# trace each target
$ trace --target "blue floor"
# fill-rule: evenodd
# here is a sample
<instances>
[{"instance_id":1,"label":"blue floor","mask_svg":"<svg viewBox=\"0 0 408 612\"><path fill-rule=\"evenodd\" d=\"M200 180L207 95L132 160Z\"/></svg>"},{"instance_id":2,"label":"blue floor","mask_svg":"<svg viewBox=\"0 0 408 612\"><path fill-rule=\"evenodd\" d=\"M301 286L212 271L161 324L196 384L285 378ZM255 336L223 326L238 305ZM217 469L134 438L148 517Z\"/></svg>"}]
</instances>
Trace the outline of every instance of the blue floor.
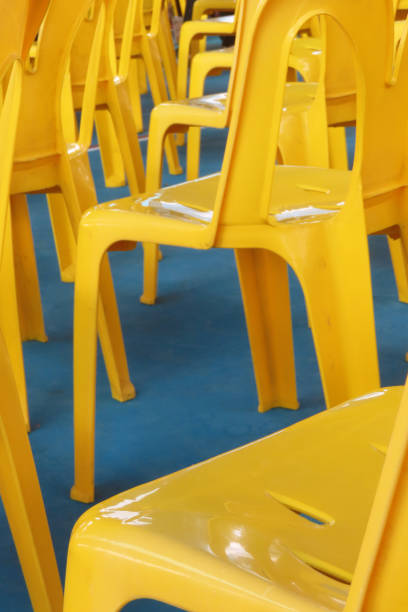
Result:
<instances>
[{"instance_id":1,"label":"blue floor","mask_svg":"<svg viewBox=\"0 0 408 612\"><path fill-rule=\"evenodd\" d=\"M134 251L112 254L111 260L132 379L138 390L137 398L122 405L111 399L102 361L98 367L96 442L96 501L101 500L120 491L202 460L287 426L324 409L322 390L302 296L297 281L291 277L298 390L301 406L298 412L276 409L264 414L258 414L256 393L237 277L232 252L219 250L205 252L163 247L164 258L160 265L160 296L155 307L141 305L138 300L142 287L141 246ZM72 412L72 310L73 286L59 282L57 264L45 202L42 196L33 196L30 201L48 340L48 344L26 343L24 349L30 410L33 428L30 438L38 470L61 574L64 575L67 548L71 527L86 507L69 499L73 476ZM383 237L370 238L375 307L382 385L402 384L406 373L405 353L408 349L408 306L398 302L386 241ZM6 519L0 511L0 611L24 612L31 609ZM213 130L205 130L202 173L214 172L220 167L225 133ZM97 151L91 157L101 202L116 196L120 192L104 189ZM154 602L138 601L125 609L143 612L169 610L168 606ZM181 179L165 175L165 184Z\"/></svg>"}]
</instances>

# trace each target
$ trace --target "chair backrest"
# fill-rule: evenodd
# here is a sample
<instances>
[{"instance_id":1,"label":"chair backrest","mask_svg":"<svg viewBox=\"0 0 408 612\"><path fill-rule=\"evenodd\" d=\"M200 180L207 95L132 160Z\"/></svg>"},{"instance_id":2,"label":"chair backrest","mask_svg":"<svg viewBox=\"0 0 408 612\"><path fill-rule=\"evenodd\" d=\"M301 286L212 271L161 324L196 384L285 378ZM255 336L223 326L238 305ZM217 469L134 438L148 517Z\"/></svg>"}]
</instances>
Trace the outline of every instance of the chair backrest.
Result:
<instances>
[{"instance_id":1,"label":"chair backrest","mask_svg":"<svg viewBox=\"0 0 408 612\"><path fill-rule=\"evenodd\" d=\"M364 136L364 156L362 170L363 189L365 198L388 193L406 185L406 138L401 137L407 130L406 100L408 92L406 39L408 26L406 21L403 29L400 43L396 45L394 39L394 0L382 0L374 4L367 2L365 8L361 15L361 22L350 23L350 31L358 51L364 74L367 99ZM356 87L352 75L345 68L347 60L345 54L339 54L341 32L329 38L327 56L326 90L328 101L328 109L329 121L353 121L355 113L351 102Z\"/></svg>"},{"instance_id":2,"label":"chair backrest","mask_svg":"<svg viewBox=\"0 0 408 612\"><path fill-rule=\"evenodd\" d=\"M1 14L0 29L0 75L5 63L9 63L13 57L17 57L25 59L48 7L50 0L14 0L10 2L3 0L0 3Z\"/></svg>"},{"instance_id":3,"label":"chair backrest","mask_svg":"<svg viewBox=\"0 0 408 612\"><path fill-rule=\"evenodd\" d=\"M49 0L15 0L11 2L3 0L0 3L1 18L0 23L0 165L0 262L3 248L5 222L8 206L9 187L21 95L22 83L22 66L21 59L25 58L46 10Z\"/></svg>"},{"instance_id":4,"label":"chair backrest","mask_svg":"<svg viewBox=\"0 0 408 612\"><path fill-rule=\"evenodd\" d=\"M394 425L383 468L353 578L345 612L392 612L405 612L408 608L408 590L406 577L408 573L408 405L408 382L407 382Z\"/></svg>"},{"instance_id":5,"label":"chair backrest","mask_svg":"<svg viewBox=\"0 0 408 612\"><path fill-rule=\"evenodd\" d=\"M92 0L50 0L50 4L44 21L41 39L35 71L31 72L25 71L23 81L23 90L16 144L15 161L27 161L57 154L62 151L65 144L62 134L61 102L65 76L67 71L71 47L76 33L90 6Z\"/></svg>"},{"instance_id":6,"label":"chair backrest","mask_svg":"<svg viewBox=\"0 0 408 612\"><path fill-rule=\"evenodd\" d=\"M217 224L219 213L222 224L257 224L266 222L269 208L274 174L280 121L289 56L293 40L300 28L307 19L323 14L329 16L348 32L354 19L360 20L368 0L347 0L340 3L334 0L247 0L242 7L241 25L237 40L239 46L233 95L231 125L226 148L214 213L213 224ZM357 102L357 139L352 181L358 181L361 164L361 132L363 123L364 107L363 95L359 95ZM359 93L364 93L362 68L353 56L353 64Z\"/></svg>"},{"instance_id":7,"label":"chair backrest","mask_svg":"<svg viewBox=\"0 0 408 612\"><path fill-rule=\"evenodd\" d=\"M123 35L126 26L126 22L129 18L130 12L132 12L133 18L132 32L134 37L142 36L146 34L146 30L144 16L145 11L152 13L151 26L155 31L158 27L160 12L163 4L163 0L131 0L117 0L117 4L115 12L114 26L115 38L121 39Z\"/></svg>"},{"instance_id":8,"label":"chair backrest","mask_svg":"<svg viewBox=\"0 0 408 612\"><path fill-rule=\"evenodd\" d=\"M364 159L362 172L364 193L365 198L387 193L407 185L408 178L406 169L408 116L406 110L406 102L408 94L408 47L407 42L408 20L405 24L400 42L394 55L394 26L392 18L392 3L389 1L386 25L386 39L387 51L380 61L370 64L370 57L372 49L362 32L361 35L363 43L359 46L365 51L365 66L367 94L366 122L364 138ZM373 65L379 67L373 71Z\"/></svg>"},{"instance_id":9,"label":"chair backrest","mask_svg":"<svg viewBox=\"0 0 408 612\"><path fill-rule=\"evenodd\" d=\"M84 85L86 81L88 68L89 58L91 51L98 22L98 17L101 5L105 4L105 24L101 57L98 75L98 80L108 80L115 71L114 67L116 60L114 53L111 53L113 41L112 37L113 33L113 18L117 0L94 0L92 10L87 17L83 20L74 40L71 52L71 59L70 68L72 85Z\"/></svg>"}]
</instances>

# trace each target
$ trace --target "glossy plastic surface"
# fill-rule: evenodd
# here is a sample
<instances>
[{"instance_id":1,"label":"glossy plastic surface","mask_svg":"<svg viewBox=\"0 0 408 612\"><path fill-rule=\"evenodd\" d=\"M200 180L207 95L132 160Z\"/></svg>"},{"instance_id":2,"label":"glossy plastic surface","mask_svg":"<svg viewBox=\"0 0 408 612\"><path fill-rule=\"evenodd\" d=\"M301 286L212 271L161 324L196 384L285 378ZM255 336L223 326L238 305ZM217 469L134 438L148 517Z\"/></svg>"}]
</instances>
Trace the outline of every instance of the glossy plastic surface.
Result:
<instances>
[{"instance_id":1,"label":"glossy plastic surface","mask_svg":"<svg viewBox=\"0 0 408 612\"><path fill-rule=\"evenodd\" d=\"M0 140L0 275L1 290L0 323L0 494L17 550L33 608L37 612L57 612L62 609L62 590L41 492L27 435L23 412L24 406L20 400L23 384L25 392L24 370L22 361L15 290L9 202L9 188L22 87L22 62L35 34L34 25L40 23L48 3L21 0L14 2L1 2L0 41ZM15 374L18 378L19 390L16 385ZM25 29L28 18L32 20ZM10 346L11 360L7 353ZM4 342L3 332L7 335Z\"/></svg>"},{"instance_id":2,"label":"glossy plastic surface","mask_svg":"<svg viewBox=\"0 0 408 612\"><path fill-rule=\"evenodd\" d=\"M190 611L261 610L308 612L346 610L356 612L361 608L348 602L348 595L355 597L354 580L357 565L357 580L367 565L364 559L365 549L380 532L378 528L368 537L364 537L366 527L378 513L378 504L385 501L382 484L379 480L387 451L392 455L395 450L395 436L407 438L408 396L401 402L403 387L379 390L307 419L275 434L202 463L115 496L85 513L74 529L70 543L66 583L65 612L74 612L81 603L89 612L118 610L130 600L146 597L163 601ZM398 582L381 595L382 606L364 607L367 612L374 610L402 612L405 608L399 598L406 582L403 573L407 565L405 558ZM385 533L402 553L404 545L396 532L386 529ZM398 425L404 412L404 434L395 427L391 447L390 440L399 405ZM380 565L383 575L393 570L388 554ZM372 584L376 597L381 588L373 579ZM393 473L398 474L398 466L391 460ZM391 466L387 453L386 471ZM398 525L400 533L407 528ZM376 491L376 504L371 512Z\"/></svg>"},{"instance_id":3,"label":"glossy plastic surface","mask_svg":"<svg viewBox=\"0 0 408 612\"><path fill-rule=\"evenodd\" d=\"M312 0L304 0L300 9L294 1L247 0L238 36L238 48L230 130L218 185L213 177L149 193L139 198L126 198L91 209L82 218L79 236L74 319L74 373L75 481L72 494L75 499L91 501L93 497L96 330L98 275L101 258L108 247L119 240L135 240L204 249L215 247L235 249L261 412L279 406L296 409L297 401L287 268L288 262L298 276L304 292L326 400L328 407L379 386L378 369L367 243L364 222L360 178L362 105L358 106L358 128L355 164L352 171L277 166L275 162L278 144L281 110L284 97L288 60L293 37L304 17L323 9ZM347 10L358 17L361 3L347 3ZM325 8L337 17L337 2L326 0ZM285 222L278 214L294 215L292 222ZM307 215L297 214L303 207ZM360 86L361 74L356 66Z\"/></svg>"}]
</instances>

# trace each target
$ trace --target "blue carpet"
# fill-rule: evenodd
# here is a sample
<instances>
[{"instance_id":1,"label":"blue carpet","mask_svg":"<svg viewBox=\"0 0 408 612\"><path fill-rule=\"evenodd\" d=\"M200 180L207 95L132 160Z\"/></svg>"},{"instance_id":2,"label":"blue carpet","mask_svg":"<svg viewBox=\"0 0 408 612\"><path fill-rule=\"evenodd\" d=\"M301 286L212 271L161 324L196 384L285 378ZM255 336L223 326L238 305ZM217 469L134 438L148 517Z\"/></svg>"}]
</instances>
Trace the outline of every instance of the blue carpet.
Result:
<instances>
[{"instance_id":1,"label":"blue carpet","mask_svg":"<svg viewBox=\"0 0 408 612\"><path fill-rule=\"evenodd\" d=\"M96 500L101 500L120 491L202 460L280 429L324 409L323 397L313 345L299 285L292 274L291 281L298 389L301 406L298 412L276 409L264 414L257 413L257 400L238 282L232 252L220 250L204 252L163 247L164 258L160 265L160 294L157 306L142 306L138 300L142 287L141 246L134 251L112 254L111 259L131 374L138 391L136 399L122 405L111 399L102 360L98 364L96 441ZM61 574L64 575L67 546L72 525L86 507L69 499L73 476L72 414L72 311L73 285L60 283L48 216L43 196L33 196L30 200L46 326L49 340L48 344L26 343L24 349L30 410L33 428L30 438L38 470ZM388 385L403 383L406 370L404 356L408 348L407 306L398 302L386 241L383 237L370 238L373 283L382 383ZM31 609L5 516L1 510L0 573L0 611L24 612ZM219 169L226 135L223 131L206 130L204 134L202 173L209 173ZM127 190L105 190L97 153L93 151L91 158L100 200L112 199ZM168 610L168 606L154 602L139 601L128 605L125 610L144 612ZM163 181L167 184L181 180L166 174Z\"/></svg>"}]
</instances>

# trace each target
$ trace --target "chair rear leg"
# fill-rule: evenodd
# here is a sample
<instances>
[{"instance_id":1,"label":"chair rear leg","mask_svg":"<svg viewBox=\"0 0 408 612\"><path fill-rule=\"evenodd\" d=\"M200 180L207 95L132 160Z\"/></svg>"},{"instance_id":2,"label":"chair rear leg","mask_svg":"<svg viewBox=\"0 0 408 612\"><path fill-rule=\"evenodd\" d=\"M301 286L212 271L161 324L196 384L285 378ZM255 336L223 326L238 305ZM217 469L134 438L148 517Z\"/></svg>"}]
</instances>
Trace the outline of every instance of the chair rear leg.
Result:
<instances>
[{"instance_id":1,"label":"chair rear leg","mask_svg":"<svg viewBox=\"0 0 408 612\"><path fill-rule=\"evenodd\" d=\"M398 298L400 302L408 303L408 259L401 239L395 239L387 237L392 263L398 294Z\"/></svg>"},{"instance_id":2,"label":"chair rear leg","mask_svg":"<svg viewBox=\"0 0 408 612\"><path fill-rule=\"evenodd\" d=\"M16 388L3 339L0 337L0 387L2 391L2 401L0 407L0 492L19 557L32 604L35 612L61 612L63 605L63 595L52 542L34 461L25 428Z\"/></svg>"},{"instance_id":3,"label":"chair rear leg","mask_svg":"<svg viewBox=\"0 0 408 612\"><path fill-rule=\"evenodd\" d=\"M380 386L368 250L366 239L364 233L364 227L360 227L360 237L355 227L361 224L356 222L353 228L346 232L344 228L352 225L343 226L337 235L333 232L326 237L316 235L314 242L314 257L305 262L303 252L298 253L296 270L304 290L310 325L312 330L327 408L332 407L348 399L370 392Z\"/></svg>"},{"instance_id":4,"label":"chair rear leg","mask_svg":"<svg viewBox=\"0 0 408 612\"><path fill-rule=\"evenodd\" d=\"M142 46L143 50L143 55L150 84L152 96L155 106L168 100L168 97L160 61L160 57L157 46L154 42L143 40ZM182 173L182 169L180 165L178 155L175 139L173 133L166 136L164 147L169 170L171 174L178 174Z\"/></svg>"},{"instance_id":5,"label":"chair rear leg","mask_svg":"<svg viewBox=\"0 0 408 612\"><path fill-rule=\"evenodd\" d=\"M59 265L60 275L62 282L73 282L75 271L75 258L76 246L75 239L65 205L64 197L59 193L49 193L47 196L48 207L53 233L56 251Z\"/></svg>"},{"instance_id":6,"label":"chair rear leg","mask_svg":"<svg viewBox=\"0 0 408 612\"><path fill-rule=\"evenodd\" d=\"M36 340L42 342L47 341L44 323L38 275L30 220L27 202L24 194L11 195L11 215L16 282L18 302L18 309L20 320L20 329L22 340Z\"/></svg>"},{"instance_id":7,"label":"chair rear leg","mask_svg":"<svg viewBox=\"0 0 408 612\"><path fill-rule=\"evenodd\" d=\"M287 266L283 259L271 252L259 249L236 249L235 253L245 314L259 401L259 411L263 412L274 407L298 408L296 385L288 277Z\"/></svg>"},{"instance_id":8,"label":"chair rear leg","mask_svg":"<svg viewBox=\"0 0 408 612\"><path fill-rule=\"evenodd\" d=\"M120 323L115 294L108 259L106 255L101 266L100 295L101 296L98 320L98 329L102 350L111 388L112 396L119 401L125 401L135 396L134 388L129 378L126 355ZM64 195L74 233L78 232L80 212L97 203L96 197L89 166L88 157L84 155L68 160L69 167L66 171L61 173L61 181L63 185Z\"/></svg>"},{"instance_id":9,"label":"chair rear leg","mask_svg":"<svg viewBox=\"0 0 408 612\"><path fill-rule=\"evenodd\" d=\"M158 270L158 263L160 259L160 250L157 244L150 243L143 243L144 257L144 277L143 293L139 301L144 304L151 305L155 303L157 296Z\"/></svg>"},{"instance_id":10,"label":"chair rear leg","mask_svg":"<svg viewBox=\"0 0 408 612\"><path fill-rule=\"evenodd\" d=\"M2 257L0 267L0 282L2 297L0 301L0 325L6 345L18 391L19 401L22 411L27 431L30 431L30 426L26 386L26 381L23 356L18 309L15 277L10 212L8 212L5 230L5 238Z\"/></svg>"},{"instance_id":11,"label":"chair rear leg","mask_svg":"<svg viewBox=\"0 0 408 612\"><path fill-rule=\"evenodd\" d=\"M105 180L106 187L119 187L126 184L125 173L120 147L117 138L110 113L107 109L97 109L95 113L95 122L100 150L102 164Z\"/></svg>"},{"instance_id":12,"label":"chair rear leg","mask_svg":"<svg viewBox=\"0 0 408 612\"><path fill-rule=\"evenodd\" d=\"M141 101L141 95L139 79L139 75L137 59L132 58L129 65L129 73L128 77L129 87L129 94L131 99L131 103L134 116L134 120L136 125L137 132L143 132L143 119Z\"/></svg>"}]
</instances>

